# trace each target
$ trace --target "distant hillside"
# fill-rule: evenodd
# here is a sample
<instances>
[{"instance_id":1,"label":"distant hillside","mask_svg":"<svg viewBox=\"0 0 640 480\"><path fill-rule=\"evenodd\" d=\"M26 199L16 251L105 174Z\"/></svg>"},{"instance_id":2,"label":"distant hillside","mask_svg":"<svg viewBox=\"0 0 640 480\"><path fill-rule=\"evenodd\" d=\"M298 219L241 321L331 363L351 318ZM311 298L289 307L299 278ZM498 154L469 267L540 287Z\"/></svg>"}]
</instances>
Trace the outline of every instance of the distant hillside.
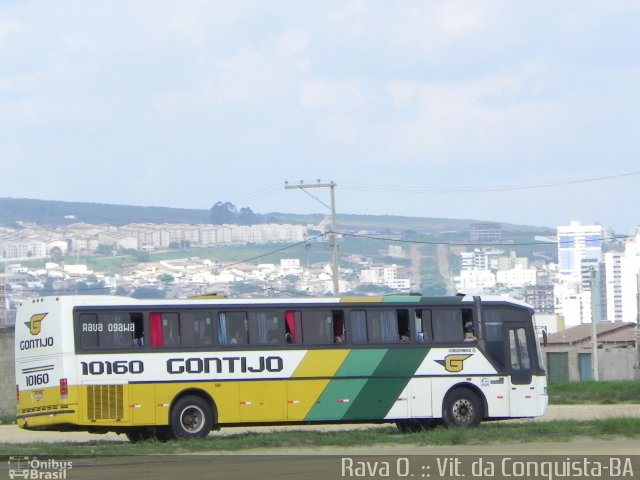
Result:
<instances>
[{"instance_id":1,"label":"distant hillside","mask_svg":"<svg viewBox=\"0 0 640 480\"><path fill-rule=\"evenodd\" d=\"M12 227L18 222L30 222L47 225L62 225L78 222L97 224L123 225L130 223L180 223L197 224L210 223L210 210L136 206L75 202L54 201L26 199L0 198L0 225ZM413 230L420 232L468 231L470 225L483 220L468 220L400 216L339 214L337 218L339 229L374 230L389 229L390 231ZM261 223L319 224L326 216L322 214L292 214L274 213L256 214ZM503 232L543 234L554 233L550 228L502 224Z\"/></svg>"}]
</instances>

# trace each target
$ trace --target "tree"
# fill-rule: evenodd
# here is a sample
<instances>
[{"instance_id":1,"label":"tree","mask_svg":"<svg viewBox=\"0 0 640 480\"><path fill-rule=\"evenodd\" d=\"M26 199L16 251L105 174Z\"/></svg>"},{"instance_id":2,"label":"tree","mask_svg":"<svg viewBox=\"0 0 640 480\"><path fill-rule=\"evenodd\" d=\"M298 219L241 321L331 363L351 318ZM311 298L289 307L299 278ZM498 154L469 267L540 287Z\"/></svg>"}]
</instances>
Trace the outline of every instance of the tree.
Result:
<instances>
[{"instance_id":1,"label":"tree","mask_svg":"<svg viewBox=\"0 0 640 480\"><path fill-rule=\"evenodd\" d=\"M163 274L158 275L157 279L161 282L165 284L171 283L174 282L175 279L173 275L167 273L163 273Z\"/></svg>"},{"instance_id":2,"label":"tree","mask_svg":"<svg viewBox=\"0 0 640 480\"><path fill-rule=\"evenodd\" d=\"M254 225L259 223L259 218L249 207L245 207L240 209L238 216L238 224L243 225Z\"/></svg>"},{"instance_id":3,"label":"tree","mask_svg":"<svg viewBox=\"0 0 640 480\"><path fill-rule=\"evenodd\" d=\"M219 225L226 224L232 224L236 223L238 216L238 211L236 207L233 203L229 202L224 203L219 201L211 208L210 213L210 223Z\"/></svg>"},{"instance_id":4,"label":"tree","mask_svg":"<svg viewBox=\"0 0 640 480\"><path fill-rule=\"evenodd\" d=\"M138 287L131 293L131 297L139 299L158 299L165 298L165 292L159 289L151 287Z\"/></svg>"},{"instance_id":5,"label":"tree","mask_svg":"<svg viewBox=\"0 0 640 480\"><path fill-rule=\"evenodd\" d=\"M61 248L57 246L56 246L51 249L50 254L51 259L55 262L59 262L63 259L63 254Z\"/></svg>"}]
</instances>

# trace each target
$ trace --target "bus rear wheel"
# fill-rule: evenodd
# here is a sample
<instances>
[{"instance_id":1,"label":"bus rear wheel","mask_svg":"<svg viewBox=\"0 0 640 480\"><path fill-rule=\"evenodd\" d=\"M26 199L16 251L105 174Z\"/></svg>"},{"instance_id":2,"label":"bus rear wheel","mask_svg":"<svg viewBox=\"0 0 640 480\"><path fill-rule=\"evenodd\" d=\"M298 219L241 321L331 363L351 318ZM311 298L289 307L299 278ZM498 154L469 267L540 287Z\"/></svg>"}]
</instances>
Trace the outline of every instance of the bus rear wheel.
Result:
<instances>
[{"instance_id":1,"label":"bus rear wheel","mask_svg":"<svg viewBox=\"0 0 640 480\"><path fill-rule=\"evenodd\" d=\"M483 408L481 400L477 394L470 390L465 388L458 388L447 395L444 402L443 417L444 422L447 427L468 427L477 426L483 418Z\"/></svg>"},{"instance_id":2,"label":"bus rear wheel","mask_svg":"<svg viewBox=\"0 0 640 480\"><path fill-rule=\"evenodd\" d=\"M185 439L206 437L210 432L213 427L214 419L212 408L209 403L199 396L190 395L180 398L174 405L170 414L170 424L166 432L170 438Z\"/></svg>"}]
</instances>

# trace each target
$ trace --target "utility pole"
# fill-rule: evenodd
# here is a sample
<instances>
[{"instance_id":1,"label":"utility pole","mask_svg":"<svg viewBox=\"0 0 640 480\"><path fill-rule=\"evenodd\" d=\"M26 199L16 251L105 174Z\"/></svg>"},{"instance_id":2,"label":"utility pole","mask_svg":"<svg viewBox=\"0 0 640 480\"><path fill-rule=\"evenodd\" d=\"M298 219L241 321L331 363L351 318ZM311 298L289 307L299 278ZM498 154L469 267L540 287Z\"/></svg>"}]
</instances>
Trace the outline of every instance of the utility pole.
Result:
<instances>
[{"instance_id":1,"label":"utility pole","mask_svg":"<svg viewBox=\"0 0 640 480\"><path fill-rule=\"evenodd\" d=\"M590 267L590 277L591 299L591 321L592 325L591 332L592 346L591 344L592 358L592 381L599 381L598 366L597 336L597 324L596 319L597 317L595 311L597 305L595 292L596 286L596 271L594 267Z\"/></svg>"},{"instance_id":2,"label":"utility pole","mask_svg":"<svg viewBox=\"0 0 640 480\"><path fill-rule=\"evenodd\" d=\"M338 248L336 232L337 228L336 224L335 191L336 183L332 181L328 183L320 183L320 181L315 184L305 184L301 181L299 185L291 185L287 182L285 182L285 189L295 189L295 188L303 190L311 188L330 188L331 205L329 206L315 197L311 196L331 210L331 221L332 225L331 229L332 255L332 270L333 292L336 297L339 293L339 276L338 253Z\"/></svg>"}]
</instances>

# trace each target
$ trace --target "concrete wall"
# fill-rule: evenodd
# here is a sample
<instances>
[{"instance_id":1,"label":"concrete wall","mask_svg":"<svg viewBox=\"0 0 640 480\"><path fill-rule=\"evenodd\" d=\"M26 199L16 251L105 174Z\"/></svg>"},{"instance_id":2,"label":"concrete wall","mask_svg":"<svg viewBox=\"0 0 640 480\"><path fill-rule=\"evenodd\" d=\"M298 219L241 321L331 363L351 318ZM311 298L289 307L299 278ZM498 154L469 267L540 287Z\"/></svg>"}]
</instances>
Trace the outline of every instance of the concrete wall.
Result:
<instances>
[{"instance_id":1,"label":"concrete wall","mask_svg":"<svg viewBox=\"0 0 640 480\"><path fill-rule=\"evenodd\" d=\"M619 381L640 380L640 348L636 348L631 346L624 348L610 348L606 347L598 349L598 373L600 381ZM579 362L579 353L591 354L591 349L579 346L550 345L542 348L546 358L546 352L564 352L568 353L568 367L569 381L574 382L580 381Z\"/></svg>"},{"instance_id":2,"label":"concrete wall","mask_svg":"<svg viewBox=\"0 0 640 480\"><path fill-rule=\"evenodd\" d=\"M14 326L9 327L0 327L0 415L16 415L16 386L14 364Z\"/></svg>"}]
</instances>

